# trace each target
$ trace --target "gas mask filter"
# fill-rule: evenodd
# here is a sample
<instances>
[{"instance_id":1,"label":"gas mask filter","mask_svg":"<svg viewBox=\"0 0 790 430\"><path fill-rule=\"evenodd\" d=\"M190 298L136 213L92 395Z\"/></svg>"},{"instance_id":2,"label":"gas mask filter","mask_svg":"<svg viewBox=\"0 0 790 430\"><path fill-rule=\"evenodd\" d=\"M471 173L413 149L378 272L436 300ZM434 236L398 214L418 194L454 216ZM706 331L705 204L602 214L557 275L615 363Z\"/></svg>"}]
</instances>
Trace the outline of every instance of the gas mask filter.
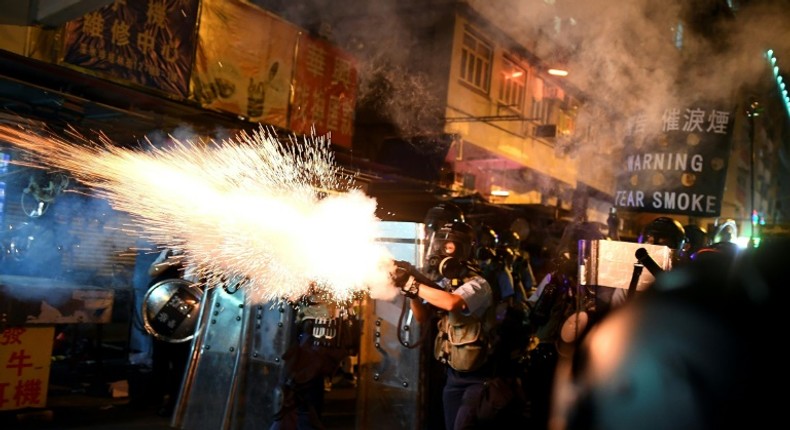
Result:
<instances>
[{"instance_id":1,"label":"gas mask filter","mask_svg":"<svg viewBox=\"0 0 790 430\"><path fill-rule=\"evenodd\" d=\"M438 267L438 272L444 277L450 279L453 283L454 288L458 280L462 278L464 274L464 270L465 266L461 260L451 256L447 256L440 261Z\"/></svg>"}]
</instances>

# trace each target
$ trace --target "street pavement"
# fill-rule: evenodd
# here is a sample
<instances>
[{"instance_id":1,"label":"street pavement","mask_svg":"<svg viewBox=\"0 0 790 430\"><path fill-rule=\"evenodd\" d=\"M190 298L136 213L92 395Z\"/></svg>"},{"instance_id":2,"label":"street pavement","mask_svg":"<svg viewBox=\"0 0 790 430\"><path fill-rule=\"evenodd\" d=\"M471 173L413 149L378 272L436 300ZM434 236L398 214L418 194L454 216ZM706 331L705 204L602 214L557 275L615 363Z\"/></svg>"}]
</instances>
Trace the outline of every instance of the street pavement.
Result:
<instances>
[{"instance_id":1,"label":"street pavement","mask_svg":"<svg viewBox=\"0 0 790 430\"><path fill-rule=\"evenodd\" d=\"M128 397L114 398L107 396L99 396L84 394L69 394L65 395L50 397L46 408L11 411L3 411L0 415L0 430L61 430L74 429L107 430L173 430L170 417L159 416L155 407L140 407L130 404ZM334 387L326 395L324 423L327 430L351 430L355 428L354 413L356 389L352 387Z\"/></svg>"}]
</instances>

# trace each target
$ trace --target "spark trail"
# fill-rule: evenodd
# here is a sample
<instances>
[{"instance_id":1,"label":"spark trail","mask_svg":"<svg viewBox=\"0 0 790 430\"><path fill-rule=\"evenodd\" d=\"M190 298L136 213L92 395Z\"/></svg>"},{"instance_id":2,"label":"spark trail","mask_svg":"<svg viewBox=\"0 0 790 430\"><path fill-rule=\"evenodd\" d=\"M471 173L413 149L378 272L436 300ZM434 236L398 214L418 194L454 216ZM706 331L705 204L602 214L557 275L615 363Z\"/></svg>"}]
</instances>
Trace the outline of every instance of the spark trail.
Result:
<instances>
[{"instance_id":1,"label":"spark trail","mask_svg":"<svg viewBox=\"0 0 790 430\"><path fill-rule=\"evenodd\" d=\"M93 141L71 130L62 136L0 124L0 138L23 150L39 165L68 172L78 181L91 188L117 210L130 214L134 229L152 242L180 249L209 279L239 277L248 279L245 286L255 300L297 299L317 285L335 300L343 301L367 291L374 298L393 297L388 275L392 259L387 249L378 242L380 220L375 217L376 201L353 187L353 179L342 173L335 163L326 138L318 137L285 143L279 141L274 133L262 128L252 133L241 133L232 138L210 142L171 139L174 145L142 151L119 147L102 134Z\"/></svg>"}]
</instances>

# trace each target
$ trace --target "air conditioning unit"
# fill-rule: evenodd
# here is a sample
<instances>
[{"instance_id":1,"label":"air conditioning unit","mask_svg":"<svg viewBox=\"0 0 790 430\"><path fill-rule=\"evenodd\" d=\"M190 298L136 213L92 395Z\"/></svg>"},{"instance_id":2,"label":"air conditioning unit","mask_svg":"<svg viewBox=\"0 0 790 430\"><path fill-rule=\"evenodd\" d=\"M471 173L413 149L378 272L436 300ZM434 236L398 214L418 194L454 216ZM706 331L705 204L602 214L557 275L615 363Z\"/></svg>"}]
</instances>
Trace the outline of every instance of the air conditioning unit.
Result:
<instances>
[{"instance_id":1,"label":"air conditioning unit","mask_svg":"<svg viewBox=\"0 0 790 430\"><path fill-rule=\"evenodd\" d=\"M472 174L459 172L455 172L454 183L463 188L469 190L474 190L476 182L476 176Z\"/></svg>"},{"instance_id":2,"label":"air conditioning unit","mask_svg":"<svg viewBox=\"0 0 790 430\"><path fill-rule=\"evenodd\" d=\"M555 138L557 135L557 128L556 124L546 124L540 125L535 126L534 131L534 137L547 138Z\"/></svg>"}]
</instances>

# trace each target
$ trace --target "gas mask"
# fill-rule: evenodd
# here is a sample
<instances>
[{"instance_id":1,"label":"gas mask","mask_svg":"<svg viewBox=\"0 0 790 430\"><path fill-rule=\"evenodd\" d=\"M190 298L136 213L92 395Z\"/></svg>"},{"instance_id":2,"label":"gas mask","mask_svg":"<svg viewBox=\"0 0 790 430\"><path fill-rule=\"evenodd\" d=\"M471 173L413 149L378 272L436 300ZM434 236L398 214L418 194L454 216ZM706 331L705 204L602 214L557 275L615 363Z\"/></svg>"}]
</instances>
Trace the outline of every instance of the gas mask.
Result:
<instances>
[{"instance_id":1,"label":"gas mask","mask_svg":"<svg viewBox=\"0 0 790 430\"><path fill-rule=\"evenodd\" d=\"M424 270L430 277L437 279L442 277L450 279L453 286L460 285L460 280L466 275L467 267L465 263L470 256L472 244L471 239L471 227L464 223L458 222L446 224L431 235Z\"/></svg>"},{"instance_id":2,"label":"gas mask","mask_svg":"<svg viewBox=\"0 0 790 430\"><path fill-rule=\"evenodd\" d=\"M455 279L463 278L465 266L461 260L455 257L447 255L430 255L428 258L427 272L433 274L437 274L444 278Z\"/></svg>"}]
</instances>

